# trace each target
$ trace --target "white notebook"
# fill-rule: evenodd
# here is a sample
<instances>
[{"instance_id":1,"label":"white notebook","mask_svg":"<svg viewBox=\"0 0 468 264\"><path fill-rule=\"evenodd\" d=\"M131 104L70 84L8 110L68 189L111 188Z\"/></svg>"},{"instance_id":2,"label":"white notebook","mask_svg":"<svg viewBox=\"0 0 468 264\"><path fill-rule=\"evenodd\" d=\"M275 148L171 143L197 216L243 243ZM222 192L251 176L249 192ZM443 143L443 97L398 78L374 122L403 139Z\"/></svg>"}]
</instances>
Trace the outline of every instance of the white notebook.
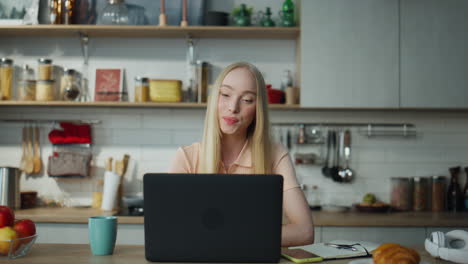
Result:
<instances>
[{"instance_id":1,"label":"white notebook","mask_svg":"<svg viewBox=\"0 0 468 264\"><path fill-rule=\"evenodd\" d=\"M334 240L327 243L345 245L352 245L357 243L362 246L356 245L352 247L357 250L345 249L341 249L334 247L326 245L326 243L318 243L301 247L300 247L317 255L321 256L324 260L331 259L337 259L359 257L364 257L368 255L365 249L370 253L380 245L372 242L364 241L360 241L338 240Z\"/></svg>"}]
</instances>

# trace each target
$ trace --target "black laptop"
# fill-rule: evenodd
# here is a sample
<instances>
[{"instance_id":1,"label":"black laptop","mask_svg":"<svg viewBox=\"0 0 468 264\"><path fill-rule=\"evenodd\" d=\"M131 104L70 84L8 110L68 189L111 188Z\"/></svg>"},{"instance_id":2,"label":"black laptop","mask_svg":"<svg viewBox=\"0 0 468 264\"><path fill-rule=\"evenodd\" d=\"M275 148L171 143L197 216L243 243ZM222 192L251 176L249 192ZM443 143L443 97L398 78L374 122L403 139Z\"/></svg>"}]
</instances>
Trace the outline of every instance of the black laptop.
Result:
<instances>
[{"instance_id":1,"label":"black laptop","mask_svg":"<svg viewBox=\"0 0 468 264\"><path fill-rule=\"evenodd\" d=\"M283 178L279 175L206 174L163 174L149 173L144 175L144 205L145 253L147 261L166 262L278 262L280 258L282 213Z\"/></svg>"}]
</instances>

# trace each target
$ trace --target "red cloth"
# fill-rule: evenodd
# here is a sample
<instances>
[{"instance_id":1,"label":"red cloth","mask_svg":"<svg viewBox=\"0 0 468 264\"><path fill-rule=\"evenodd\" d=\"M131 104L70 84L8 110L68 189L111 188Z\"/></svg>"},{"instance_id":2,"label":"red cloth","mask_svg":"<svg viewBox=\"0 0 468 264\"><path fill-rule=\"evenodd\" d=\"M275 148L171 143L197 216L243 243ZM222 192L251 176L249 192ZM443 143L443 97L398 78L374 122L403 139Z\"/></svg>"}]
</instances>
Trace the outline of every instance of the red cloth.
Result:
<instances>
[{"instance_id":1,"label":"red cloth","mask_svg":"<svg viewBox=\"0 0 468 264\"><path fill-rule=\"evenodd\" d=\"M273 89L271 88L272 86L271 84L267 84L266 87L267 88L268 102L270 104L280 104L285 103L285 93L282 91L277 89Z\"/></svg>"},{"instance_id":2,"label":"red cloth","mask_svg":"<svg viewBox=\"0 0 468 264\"><path fill-rule=\"evenodd\" d=\"M91 135L91 126L88 124L75 124L67 122L61 122L60 125L63 130L55 129L48 134L49 140L52 144L92 144Z\"/></svg>"}]
</instances>

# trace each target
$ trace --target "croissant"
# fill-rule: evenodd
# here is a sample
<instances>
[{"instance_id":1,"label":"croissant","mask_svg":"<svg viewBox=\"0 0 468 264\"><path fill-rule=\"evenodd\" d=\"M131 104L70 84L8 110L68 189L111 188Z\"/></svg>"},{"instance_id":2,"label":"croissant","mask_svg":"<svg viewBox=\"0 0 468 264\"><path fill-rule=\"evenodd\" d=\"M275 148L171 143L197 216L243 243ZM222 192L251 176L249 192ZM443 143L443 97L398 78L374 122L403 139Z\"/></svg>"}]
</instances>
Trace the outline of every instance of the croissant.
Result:
<instances>
[{"instance_id":1,"label":"croissant","mask_svg":"<svg viewBox=\"0 0 468 264\"><path fill-rule=\"evenodd\" d=\"M405 247L395 243L386 243L381 245L373 251L373 258L374 264L419 264L420 260L419 254L413 249Z\"/></svg>"}]
</instances>

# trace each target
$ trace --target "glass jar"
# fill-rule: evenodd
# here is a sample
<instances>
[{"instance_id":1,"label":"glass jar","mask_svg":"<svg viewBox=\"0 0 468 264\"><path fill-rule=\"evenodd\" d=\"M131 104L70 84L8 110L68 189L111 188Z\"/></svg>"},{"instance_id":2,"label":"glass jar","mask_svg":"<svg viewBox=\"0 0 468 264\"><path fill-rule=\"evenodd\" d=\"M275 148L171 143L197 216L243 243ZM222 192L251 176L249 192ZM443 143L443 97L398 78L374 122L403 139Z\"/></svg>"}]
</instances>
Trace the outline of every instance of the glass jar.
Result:
<instances>
[{"instance_id":1,"label":"glass jar","mask_svg":"<svg viewBox=\"0 0 468 264\"><path fill-rule=\"evenodd\" d=\"M23 101L34 101L36 96L36 81L34 80L26 80L18 82L18 87L19 95L18 100Z\"/></svg>"},{"instance_id":2,"label":"glass jar","mask_svg":"<svg viewBox=\"0 0 468 264\"><path fill-rule=\"evenodd\" d=\"M407 211L412 209L411 196L412 196L411 187L411 178L401 177L391 177L391 204L394 209L402 211Z\"/></svg>"},{"instance_id":3,"label":"glass jar","mask_svg":"<svg viewBox=\"0 0 468 264\"><path fill-rule=\"evenodd\" d=\"M320 210L321 207L319 190L317 185L313 185L312 188L311 192L308 198L311 198L307 201L309 201L309 205L311 210Z\"/></svg>"},{"instance_id":4,"label":"glass jar","mask_svg":"<svg viewBox=\"0 0 468 264\"><path fill-rule=\"evenodd\" d=\"M51 101L55 100L55 94L54 87L55 82L52 80L38 80L36 84L36 100L39 101Z\"/></svg>"},{"instance_id":5,"label":"glass jar","mask_svg":"<svg viewBox=\"0 0 468 264\"><path fill-rule=\"evenodd\" d=\"M13 60L8 58L1 58L0 61L0 100L12 100L13 78Z\"/></svg>"},{"instance_id":6,"label":"glass jar","mask_svg":"<svg viewBox=\"0 0 468 264\"><path fill-rule=\"evenodd\" d=\"M109 25L127 25L129 20L128 11L124 0L108 0L108 4L106 6L102 11L100 16L98 20L98 24Z\"/></svg>"},{"instance_id":7,"label":"glass jar","mask_svg":"<svg viewBox=\"0 0 468 264\"><path fill-rule=\"evenodd\" d=\"M428 198L429 193L428 192L428 179L423 177L416 177L412 180L414 180L413 199L413 210L416 211L423 211L427 210Z\"/></svg>"},{"instance_id":8,"label":"glass jar","mask_svg":"<svg viewBox=\"0 0 468 264\"><path fill-rule=\"evenodd\" d=\"M432 192L432 203L431 201L432 206L432 210L433 212L437 212L444 211L445 209L445 202L446 178L442 176L433 176L432 180L432 184L431 188Z\"/></svg>"},{"instance_id":9,"label":"glass jar","mask_svg":"<svg viewBox=\"0 0 468 264\"><path fill-rule=\"evenodd\" d=\"M149 101L149 79L144 77L137 76L136 78L135 76L135 99L134 97L135 102L145 102Z\"/></svg>"},{"instance_id":10,"label":"glass jar","mask_svg":"<svg viewBox=\"0 0 468 264\"><path fill-rule=\"evenodd\" d=\"M61 79L60 88L60 100L70 101L74 101L78 100L81 93L80 85L77 79L76 75L76 71L72 69L65 69L64 74Z\"/></svg>"},{"instance_id":11,"label":"glass jar","mask_svg":"<svg viewBox=\"0 0 468 264\"><path fill-rule=\"evenodd\" d=\"M200 103L206 103L207 97L208 76L209 74L209 63L204 61L198 60L197 59L196 66L196 83L197 88L196 89L197 93L196 98L197 96L197 102Z\"/></svg>"},{"instance_id":12,"label":"glass jar","mask_svg":"<svg viewBox=\"0 0 468 264\"><path fill-rule=\"evenodd\" d=\"M94 182L92 198L92 208L98 209L101 208L102 200L103 189L103 185L104 183L102 179L99 179Z\"/></svg>"},{"instance_id":13,"label":"glass jar","mask_svg":"<svg viewBox=\"0 0 468 264\"><path fill-rule=\"evenodd\" d=\"M52 62L54 62L50 59L44 58L40 58L38 61L38 74L37 79L38 81L53 80L53 71Z\"/></svg>"}]
</instances>

